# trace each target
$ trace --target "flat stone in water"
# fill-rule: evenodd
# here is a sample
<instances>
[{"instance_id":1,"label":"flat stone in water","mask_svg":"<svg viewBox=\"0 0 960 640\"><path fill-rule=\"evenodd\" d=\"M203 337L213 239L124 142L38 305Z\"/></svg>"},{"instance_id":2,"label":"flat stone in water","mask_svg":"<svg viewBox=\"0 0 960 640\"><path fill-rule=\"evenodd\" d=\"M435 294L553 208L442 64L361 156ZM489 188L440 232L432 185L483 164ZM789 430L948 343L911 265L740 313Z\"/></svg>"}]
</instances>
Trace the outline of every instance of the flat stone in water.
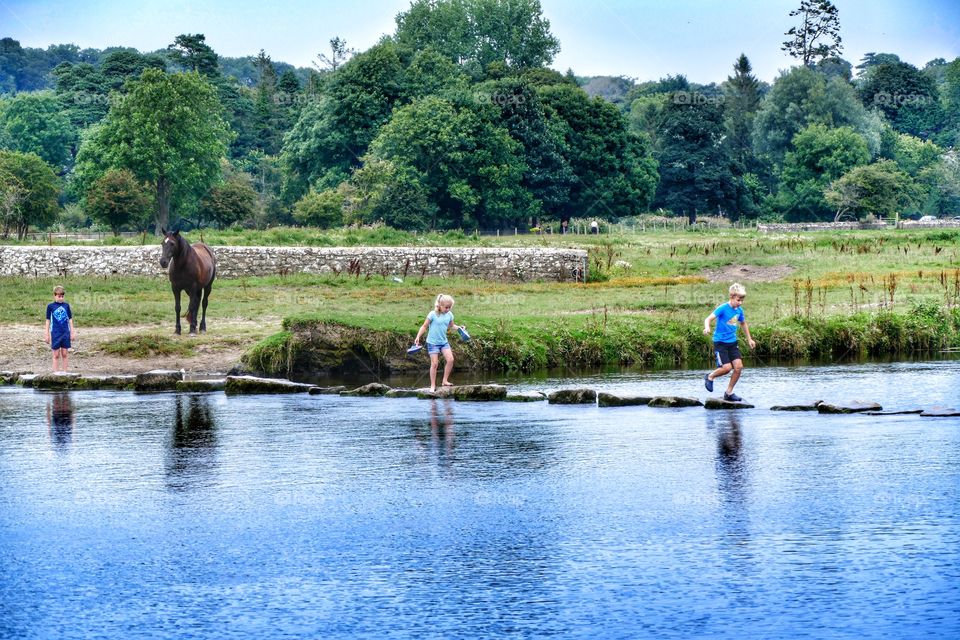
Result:
<instances>
[{"instance_id":1,"label":"flat stone in water","mask_svg":"<svg viewBox=\"0 0 960 640\"><path fill-rule=\"evenodd\" d=\"M923 417L960 417L960 410L953 408L938 406L936 406L929 409L922 411L919 415Z\"/></svg>"},{"instance_id":2,"label":"flat stone in water","mask_svg":"<svg viewBox=\"0 0 960 640\"><path fill-rule=\"evenodd\" d=\"M389 386L381 383L370 383L349 391L344 391L340 392L340 396L382 397L387 394L391 389Z\"/></svg>"},{"instance_id":3,"label":"flat stone in water","mask_svg":"<svg viewBox=\"0 0 960 640\"><path fill-rule=\"evenodd\" d=\"M817 407L817 411L822 414L843 414L858 413L872 411L881 411L882 407L879 403L854 401L846 403L830 403L822 402Z\"/></svg>"},{"instance_id":4,"label":"flat stone in water","mask_svg":"<svg viewBox=\"0 0 960 640\"><path fill-rule=\"evenodd\" d=\"M901 410L879 411L869 411L865 412L865 415L878 416L903 415L915 414L919 414L923 412L923 409L910 409L906 410Z\"/></svg>"},{"instance_id":5,"label":"flat stone in water","mask_svg":"<svg viewBox=\"0 0 960 640\"><path fill-rule=\"evenodd\" d=\"M698 398L671 396L658 396L651 399L649 403L649 407L668 408L677 408L684 407L703 406L703 404Z\"/></svg>"},{"instance_id":6,"label":"flat stone in water","mask_svg":"<svg viewBox=\"0 0 960 640\"><path fill-rule=\"evenodd\" d=\"M153 370L137 375L134 382L134 390L142 392L159 391L172 391L176 390L176 383L184 379L184 372L181 370Z\"/></svg>"},{"instance_id":7,"label":"flat stone in water","mask_svg":"<svg viewBox=\"0 0 960 640\"><path fill-rule=\"evenodd\" d=\"M752 404L742 401L737 402L714 398L710 398L705 401L704 405L706 409L716 410L719 409L749 409L756 408Z\"/></svg>"},{"instance_id":8,"label":"flat stone in water","mask_svg":"<svg viewBox=\"0 0 960 640\"><path fill-rule=\"evenodd\" d=\"M213 392L225 390L226 383L226 379L207 379L203 380L187 380L176 382L176 390L182 392Z\"/></svg>"},{"instance_id":9,"label":"flat stone in water","mask_svg":"<svg viewBox=\"0 0 960 640\"><path fill-rule=\"evenodd\" d=\"M263 378L252 376L227 376L224 390L226 394L233 395L296 393L307 393L313 385L293 382L285 379Z\"/></svg>"},{"instance_id":10,"label":"flat stone in water","mask_svg":"<svg viewBox=\"0 0 960 640\"><path fill-rule=\"evenodd\" d=\"M342 385L323 387L315 386L311 387L308 392L311 395L338 395L342 392L347 390L347 386Z\"/></svg>"},{"instance_id":11,"label":"flat stone in water","mask_svg":"<svg viewBox=\"0 0 960 640\"><path fill-rule=\"evenodd\" d=\"M563 389L551 392L547 397L549 404L592 404L596 403L597 397L597 393L595 390L586 388L577 388L573 389Z\"/></svg>"},{"instance_id":12,"label":"flat stone in water","mask_svg":"<svg viewBox=\"0 0 960 640\"><path fill-rule=\"evenodd\" d=\"M600 391L597 395L598 406L603 407L640 406L649 404L652 399L651 396L628 395L623 396Z\"/></svg>"},{"instance_id":13,"label":"flat stone in water","mask_svg":"<svg viewBox=\"0 0 960 640\"><path fill-rule=\"evenodd\" d=\"M770 411L817 411L818 406L823 402L820 399L809 404L785 405L777 405L770 407Z\"/></svg>"},{"instance_id":14,"label":"flat stone in water","mask_svg":"<svg viewBox=\"0 0 960 640\"><path fill-rule=\"evenodd\" d=\"M404 389L392 388L383 396L389 398L417 398L420 390L416 389Z\"/></svg>"},{"instance_id":15,"label":"flat stone in water","mask_svg":"<svg viewBox=\"0 0 960 640\"><path fill-rule=\"evenodd\" d=\"M454 386L450 394L458 401L500 401L505 399L507 395L507 391L506 386L490 384L472 385Z\"/></svg>"},{"instance_id":16,"label":"flat stone in water","mask_svg":"<svg viewBox=\"0 0 960 640\"><path fill-rule=\"evenodd\" d=\"M547 398L544 393L537 391L528 391L526 392L508 393L504 400L508 402L536 402L545 401Z\"/></svg>"}]
</instances>

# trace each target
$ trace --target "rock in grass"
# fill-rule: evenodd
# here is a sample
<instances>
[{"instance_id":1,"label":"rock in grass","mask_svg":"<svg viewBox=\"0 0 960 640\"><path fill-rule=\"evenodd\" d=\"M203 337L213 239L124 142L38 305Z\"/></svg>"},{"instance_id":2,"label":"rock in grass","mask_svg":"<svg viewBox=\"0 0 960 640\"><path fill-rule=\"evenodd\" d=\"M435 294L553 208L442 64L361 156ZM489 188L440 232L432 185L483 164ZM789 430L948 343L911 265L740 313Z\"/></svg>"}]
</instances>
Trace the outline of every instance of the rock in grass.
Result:
<instances>
[{"instance_id":1,"label":"rock in grass","mask_svg":"<svg viewBox=\"0 0 960 640\"><path fill-rule=\"evenodd\" d=\"M710 398L705 401L704 406L707 409L713 410L724 409L749 409L754 408L754 405L742 401L736 402L718 398Z\"/></svg>"},{"instance_id":2,"label":"rock in grass","mask_svg":"<svg viewBox=\"0 0 960 640\"><path fill-rule=\"evenodd\" d=\"M486 384L482 385L462 385L452 387L450 394L456 401L500 401L505 399L507 394L507 388L501 385Z\"/></svg>"},{"instance_id":3,"label":"rock in grass","mask_svg":"<svg viewBox=\"0 0 960 640\"><path fill-rule=\"evenodd\" d=\"M598 406L603 407L638 406L649 404L652 399L650 396L640 396L636 395L622 396L604 392L597 393Z\"/></svg>"},{"instance_id":4,"label":"rock in grass","mask_svg":"<svg viewBox=\"0 0 960 640\"><path fill-rule=\"evenodd\" d=\"M383 396L389 398L416 398L421 391L417 389L404 389L392 388Z\"/></svg>"},{"instance_id":5,"label":"rock in grass","mask_svg":"<svg viewBox=\"0 0 960 640\"><path fill-rule=\"evenodd\" d=\"M596 404L597 394L596 390L585 388L575 388L573 389L563 389L554 391L548 394L547 399L550 404Z\"/></svg>"},{"instance_id":6,"label":"rock in grass","mask_svg":"<svg viewBox=\"0 0 960 640\"><path fill-rule=\"evenodd\" d=\"M953 408L939 406L935 406L920 413L919 415L923 417L956 417L960 416L960 410Z\"/></svg>"},{"instance_id":7,"label":"rock in grass","mask_svg":"<svg viewBox=\"0 0 960 640\"><path fill-rule=\"evenodd\" d=\"M176 390L176 383L184 380L184 372L181 370L176 371L170 370L153 370L137 375L134 382L134 390L141 392L164 391L172 391Z\"/></svg>"},{"instance_id":8,"label":"rock in grass","mask_svg":"<svg viewBox=\"0 0 960 640\"><path fill-rule=\"evenodd\" d=\"M336 386L322 387L314 386L309 389L309 395L338 395L342 392L347 390L347 386L342 385Z\"/></svg>"},{"instance_id":9,"label":"rock in grass","mask_svg":"<svg viewBox=\"0 0 960 640\"><path fill-rule=\"evenodd\" d=\"M817 411L822 414L844 414L881 411L883 407L877 403L856 401L845 403L828 403L822 402L817 407Z\"/></svg>"},{"instance_id":10,"label":"rock in grass","mask_svg":"<svg viewBox=\"0 0 960 640\"><path fill-rule=\"evenodd\" d=\"M540 402L548 399L544 393L537 391L528 391L526 392L522 392L508 393L504 399L506 402Z\"/></svg>"},{"instance_id":11,"label":"rock in grass","mask_svg":"<svg viewBox=\"0 0 960 640\"><path fill-rule=\"evenodd\" d=\"M176 386L176 390L182 392L208 392L225 391L226 379L207 379L205 380L186 380L177 382Z\"/></svg>"},{"instance_id":12,"label":"rock in grass","mask_svg":"<svg viewBox=\"0 0 960 640\"><path fill-rule=\"evenodd\" d=\"M667 408L677 408L684 407L703 406L703 404L698 398L671 396L659 396L651 399L648 404L650 407Z\"/></svg>"},{"instance_id":13,"label":"rock in grass","mask_svg":"<svg viewBox=\"0 0 960 640\"><path fill-rule=\"evenodd\" d=\"M231 395L272 394L297 393L307 393L313 385L293 382L283 379L264 378L251 376L227 376L224 389L226 394Z\"/></svg>"},{"instance_id":14,"label":"rock in grass","mask_svg":"<svg viewBox=\"0 0 960 640\"><path fill-rule=\"evenodd\" d=\"M777 405L770 407L770 411L817 411L817 407L824 401L818 400L808 404L784 405Z\"/></svg>"},{"instance_id":15,"label":"rock in grass","mask_svg":"<svg viewBox=\"0 0 960 640\"><path fill-rule=\"evenodd\" d=\"M381 397L391 390L390 386L379 383L370 383L348 391L339 392L341 396L379 397Z\"/></svg>"}]
</instances>

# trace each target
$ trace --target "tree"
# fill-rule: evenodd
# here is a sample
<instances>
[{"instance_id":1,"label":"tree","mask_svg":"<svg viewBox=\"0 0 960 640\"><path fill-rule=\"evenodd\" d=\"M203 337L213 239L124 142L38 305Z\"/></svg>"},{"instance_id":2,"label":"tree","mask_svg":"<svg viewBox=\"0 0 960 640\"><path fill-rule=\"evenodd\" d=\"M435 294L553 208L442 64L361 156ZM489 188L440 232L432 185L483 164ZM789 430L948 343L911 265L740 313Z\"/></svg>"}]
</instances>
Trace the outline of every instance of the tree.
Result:
<instances>
[{"instance_id":1,"label":"tree","mask_svg":"<svg viewBox=\"0 0 960 640\"><path fill-rule=\"evenodd\" d=\"M46 226L54 222L58 209L59 182L52 168L36 154L0 150L0 211L4 215L2 236L6 237L11 229L16 231L18 239L23 239L31 226Z\"/></svg>"},{"instance_id":2,"label":"tree","mask_svg":"<svg viewBox=\"0 0 960 640\"><path fill-rule=\"evenodd\" d=\"M172 44L167 47L168 55L172 61L182 69L189 71L193 71L210 78L220 75L218 60L218 56L210 46L205 43L205 36L201 34L182 34L177 36Z\"/></svg>"},{"instance_id":3,"label":"tree","mask_svg":"<svg viewBox=\"0 0 960 640\"><path fill-rule=\"evenodd\" d=\"M78 155L78 178L83 182L92 182L109 168L125 168L130 170L139 181L149 183L156 195L156 231L169 226L172 204L189 205L205 192L220 173L220 160L225 154L231 134L221 115L222 109L213 86L195 72L169 75L154 69L146 69L138 80L129 81L127 99L113 104L102 125L85 140Z\"/></svg>"},{"instance_id":4,"label":"tree","mask_svg":"<svg viewBox=\"0 0 960 640\"><path fill-rule=\"evenodd\" d=\"M347 41L339 37L334 37L329 41L331 52L330 57L323 53L317 55L320 64L314 63L314 66L321 72L328 71L333 72L340 68L349 58L356 54L356 50L347 47Z\"/></svg>"},{"instance_id":5,"label":"tree","mask_svg":"<svg viewBox=\"0 0 960 640\"><path fill-rule=\"evenodd\" d=\"M35 153L46 162L62 171L72 162L72 149L77 139L77 131L62 112L61 105L51 92L20 94L8 100L0 101L0 146L18 151Z\"/></svg>"},{"instance_id":6,"label":"tree","mask_svg":"<svg viewBox=\"0 0 960 640\"><path fill-rule=\"evenodd\" d=\"M256 219L258 210L259 196L251 184L250 178L247 174L232 172L223 182L212 186L205 196L201 199L198 211L198 226L212 222L223 228L239 222L248 222Z\"/></svg>"},{"instance_id":7,"label":"tree","mask_svg":"<svg viewBox=\"0 0 960 640\"><path fill-rule=\"evenodd\" d=\"M795 221L827 219L832 214L824 198L823 192L832 182L854 167L869 163L870 154L864 139L849 127L829 128L820 124L814 124L801 131L794 137L792 150L786 154L781 178L780 191L777 197L777 204L790 220Z\"/></svg>"},{"instance_id":8,"label":"tree","mask_svg":"<svg viewBox=\"0 0 960 640\"><path fill-rule=\"evenodd\" d=\"M335 189L329 189L321 192L311 191L302 198L295 204L293 216L296 221L302 224L323 229L327 229L343 225L343 215L344 195Z\"/></svg>"},{"instance_id":9,"label":"tree","mask_svg":"<svg viewBox=\"0 0 960 640\"><path fill-rule=\"evenodd\" d=\"M801 17L801 25L792 27L784 34L791 38L783 43L781 49L793 57L801 60L804 66L811 66L817 57L821 59L839 55L842 50L841 39L839 32L840 28L837 9L830 0L801 0L800 8L790 12L790 17Z\"/></svg>"},{"instance_id":10,"label":"tree","mask_svg":"<svg viewBox=\"0 0 960 640\"><path fill-rule=\"evenodd\" d=\"M910 64L898 62L871 67L871 73L861 85L859 94L864 104L882 111L897 131L926 139L936 134L943 126L943 114L939 102L938 91L932 80Z\"/></svg>"},{"instance_id":11,"label":"tree","mask_svg":"<svg viewBox=\"0 0 960 640\"><path fill-rule=\"evenodd\" d=\"M550 22L542 17L542 10L539 0L414 0L407 11L398 15L396 19L397 27L394 39L404 51L415 52L431 46L454 62L471 67L481 76L490 64L500 62L512 70L548 66L559 49L559 41L549 32Z\"/></svg>"},{"instance_id":12,"label":"tree","mask_svg":"<svg viewBox=\"0 0 960 640\"><path fill-rule=\"evenodd\" d=\"M115 236L119 236L122 227L132 222L138 225L149 222L152 202L149 193L130 171L125 169L115 170L108 171L93 183L86 195L86 210L91 217L109 226Z\"/></svg>"},{"instance_id":13,"label":"tree","mask_svg":"<svg viewBox=\"0 0 960 640\"><path fill-rule=\"evenodd\" d=\"M746 167L753 154L751 137L754 115L759 107L761 98L759 92L760 83L752 73L752 68L747 57L742 53L734 65L734 75L728 77L723 86L724 94L724 118L727 137L726 143L735 161Z\"/></svg>"},{"instance_id":14,"label":"tree","mask_svg":"<svg viewBox=\"0 0 960 640\"><path fill-rule=\"evenodd\" d=\"M656 156L660 166L660 179L655 204L666 208L677 214L686 215L692 224L698 214L722 210L736 204L737 191L728 151L722 143L724 132L722 108L717 103L708 101L693 101L682 99L686 94L677 92L666 102Z\"/></svg>"},{"instance_id":15,"label":"tree","mask_svg":"<svg viewBox=\"0 0 960 640\"><path fill-rule=\"evenodd\" d=\"M890 160L881 160L872 164L855 167L831 183L825 194L826 201L837 209L834 219L839 220L844 214L852 214L858 217L868 214L872 214L882 217L894 217L898 223L900 211L918 201L919 192L913 180Z\"/></svg>"}]
</instances>

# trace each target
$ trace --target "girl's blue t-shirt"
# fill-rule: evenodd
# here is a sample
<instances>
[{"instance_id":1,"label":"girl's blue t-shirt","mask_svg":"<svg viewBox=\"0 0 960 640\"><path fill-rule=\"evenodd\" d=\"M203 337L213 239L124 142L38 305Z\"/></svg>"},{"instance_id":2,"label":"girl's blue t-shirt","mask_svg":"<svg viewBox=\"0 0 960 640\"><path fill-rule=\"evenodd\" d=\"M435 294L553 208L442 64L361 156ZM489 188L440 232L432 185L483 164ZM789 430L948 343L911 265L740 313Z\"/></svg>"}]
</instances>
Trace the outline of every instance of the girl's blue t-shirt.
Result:
<instances>
[{"instance_id":1,"label":"girl's blue t-shirt","mask_svg":"<svg viewBox=\"0 0 960 640\"><path fill-rule=\"evenodd\" d=\"M734 310L727 302L718 307L713 313L716 319L716 325L713 337L713 341L719 343L737 343L737 331L739 324L745 321L745 316L741 306Z\"/></svg>"},{"instance_id":2,"label":"girl's blue t-shirt","mask_svg":"<svg viewBox=\"0 0 960 640\"><path fill-rule=\"evenodd\" d=\"M444 344L448 342L447 335L450 323L453 321L454 317L451 311L439 315L435 310L429 313L427 318L430 323L427 336L427 344L440 345Z\"/></svg>"}]
</instances>

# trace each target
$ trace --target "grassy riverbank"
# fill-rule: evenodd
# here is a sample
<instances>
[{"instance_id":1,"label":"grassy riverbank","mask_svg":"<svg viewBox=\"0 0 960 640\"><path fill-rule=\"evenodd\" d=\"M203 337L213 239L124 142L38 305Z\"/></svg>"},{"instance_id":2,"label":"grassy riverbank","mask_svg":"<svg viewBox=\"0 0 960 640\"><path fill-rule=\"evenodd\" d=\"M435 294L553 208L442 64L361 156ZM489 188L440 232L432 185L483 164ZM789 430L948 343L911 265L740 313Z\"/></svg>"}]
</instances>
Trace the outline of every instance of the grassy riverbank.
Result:
<instances>
[{"instance_id":1,"label":"grassy riverbank","mask_svg":"<svg viewBox=\"0 0 960 640\"><path fill-rule=\"evenodd\" d=\"M806 357L868 354L892 355L960 346L960 231L875 231L768 236L751 231L726 229L654 232L603 236L519 236L500 239L453 234L448 243L455 245L581 246L590 249L591 281L585 284L535 283L505 284L456 279L411 278L399 283L379 274L344 276L302 274L217 281L211 298L207 339L254 342L282 330L282 319L292 334L311 323L347 327L405 346L411 340L437 292L446 291L456 298L455 314L476 338L474 344L457 348L476 365L495 369L532 369L546 366L615 363L685 362L707 356L708 341L701 333L703 317L726 298L726 287L736 279L748 287L745 311L759 345L756 357ZM55 281L66 286L79 328L154 324L153 334L169 335L173 323L171 295L164 279L71 277ZM42 323L42 313L55 279L28 280L0 278L0 325ZM142 331L129 336L132 354L152 347ZM246 322L243 335L224 334L226 321ZM363 244L382 244L375 234L399 232L372 230ZM113 352L124 352L123 336L112 339ZM240 238L230 244L255 244ZM157 343L156 350L176 348ZM446 243L437 235L430 242Z\"/></svg>"}]
</instances>

